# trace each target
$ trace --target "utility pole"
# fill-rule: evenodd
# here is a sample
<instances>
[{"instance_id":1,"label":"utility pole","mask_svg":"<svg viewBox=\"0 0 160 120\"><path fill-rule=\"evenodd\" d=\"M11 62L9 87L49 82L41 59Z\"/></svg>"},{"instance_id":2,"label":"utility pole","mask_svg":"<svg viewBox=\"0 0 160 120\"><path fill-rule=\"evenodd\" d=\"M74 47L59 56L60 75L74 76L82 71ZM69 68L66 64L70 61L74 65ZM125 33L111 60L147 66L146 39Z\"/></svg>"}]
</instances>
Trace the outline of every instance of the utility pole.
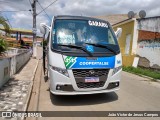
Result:
<instances>
[{"instance_id":1,"label":"utility pole","mask_svg":"<svg viewBox=\"0 0 160 120\"><path fill-rule=\"evenodd\" d=\"M36 10L36 4L37 0L33 0L32 6L33 14L33 58L36 58L37 54L37 50L36 39L36 34L37 30L36 25L36 15L37 17Z\"/></svg>"},{"instance_id":2,"label":"utility pole","mask_svg":"<svg viewBox=\"0 0 160 120\"><path fill-rule=\"evenodd\" d=\"M31 4L32 9L33 13L33 53L32 57L35 58L37 57L37 46L36 41L37 43L36 38L36 34L37 30L36 25L36 16L38 15L50 6L57 1L58 0L56 0L49 5L44 9L42 7L43 10L39 13L37 15L36 10L36 2L38 2L38 0L32 0L33 2ZM46 12L46 14L47 14L47 13Z\"/></svg>"}]
</instances>

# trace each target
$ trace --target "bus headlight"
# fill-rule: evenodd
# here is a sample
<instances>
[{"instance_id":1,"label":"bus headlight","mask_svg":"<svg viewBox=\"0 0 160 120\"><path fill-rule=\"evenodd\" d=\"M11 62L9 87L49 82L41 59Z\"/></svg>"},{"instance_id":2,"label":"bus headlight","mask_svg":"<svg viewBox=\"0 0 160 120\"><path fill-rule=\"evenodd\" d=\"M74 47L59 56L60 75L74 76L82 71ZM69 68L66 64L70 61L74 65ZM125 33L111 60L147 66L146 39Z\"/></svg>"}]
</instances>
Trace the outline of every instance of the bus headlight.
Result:
<instances>
[{"instance_id":1,"label":"bus headlight","mask_svg":"<svg viewBox=\"0 0 160 120\"><path fill-rule=\"evenodd\" d=\"M117 67L113 69L112 76L122 69L122 66L118 66L120 67Z\"/></svg>"},{"instance_id":2,"label":"bus headlight","mask_svg":"<svg viewBox=\"0 0 160 120\"><path fill-rule=\"evenodd\" d=\"M58 72L68 77L69 77L69 75L66 69L64 69L56 67L50 65L50 66L52 69L53 70Z\"/></svg>"}]
</instances>

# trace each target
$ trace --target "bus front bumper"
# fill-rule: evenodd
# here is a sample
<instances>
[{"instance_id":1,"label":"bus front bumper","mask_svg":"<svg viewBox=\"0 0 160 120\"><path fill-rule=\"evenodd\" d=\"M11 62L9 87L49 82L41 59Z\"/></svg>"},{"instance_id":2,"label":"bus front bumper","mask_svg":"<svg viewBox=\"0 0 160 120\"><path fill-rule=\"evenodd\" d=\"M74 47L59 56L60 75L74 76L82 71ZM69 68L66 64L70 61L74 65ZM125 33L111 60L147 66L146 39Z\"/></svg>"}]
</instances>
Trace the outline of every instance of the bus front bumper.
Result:
<instances>
[{"instance_id":1,"label":"bus front bumper","mask_svg":"<svg viewBox=\"0 0 160 120\"><path fill-rule=\"evenodd\" d=\"M81 92L83 91L78 92L80 91L68 92L67 92L61 91L63 92L57 91L50 91L52 94L57 95L81 95L94 94L106 93L113 92L119 90L119 88L115 88L117 89L106 90L94 91Z\"/></svg>"},{"instance_id":2,"label":"bus front bumper","mask_svg":"<svg viewBox=\"0 0 160 120\"><path fill-rule=\"evenodd\" d=\"M119 87L119 83L120 82L116 82L115 83L111 83L107 88L102 90L98 90L84 91L75 91L71 89L73 88L66 88L66 89L62 86L58 86L59 88L60 89L62 90L56 90L52 91L50 88L50 92L55 95L81 95L94 94L107 93L116 91L120 89ZM116 84L117 83L118 83L118 85Z\"/></svg>"}]
</instances>

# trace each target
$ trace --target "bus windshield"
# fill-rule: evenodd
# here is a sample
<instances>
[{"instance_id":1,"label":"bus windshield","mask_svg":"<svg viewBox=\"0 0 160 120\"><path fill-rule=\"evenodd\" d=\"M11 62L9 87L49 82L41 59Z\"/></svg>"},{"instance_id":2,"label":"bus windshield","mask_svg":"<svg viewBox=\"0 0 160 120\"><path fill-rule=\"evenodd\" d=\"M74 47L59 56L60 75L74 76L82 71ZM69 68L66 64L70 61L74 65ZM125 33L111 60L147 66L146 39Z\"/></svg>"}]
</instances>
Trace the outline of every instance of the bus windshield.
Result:
<instances>
[{"instance_id":1,"label":"bus windshield","mask_svg":"<svg viewBox=\"0 0 160 120\"><path fill-rule=\"evenodd\" d=\"M60 45L67 45L82 46L90 44L97 48L96 49L95 52L100 52L102 51L105 52L109 50L105 49L104 51L104 47L102 48L98 48L94 45L100 44L101 45L109 45L115 47L117 46L119 49L117 40L107 23L108 22L89 20L64 20L58 19L56 20L55 20L53 29L52 31L54 35L54 37L52 37L52 42L53 46ZM60 49L62 50L61 46L55 48ZM72 49L68 49L67 51L72 51Z\"/></svg>"}]
</instances>

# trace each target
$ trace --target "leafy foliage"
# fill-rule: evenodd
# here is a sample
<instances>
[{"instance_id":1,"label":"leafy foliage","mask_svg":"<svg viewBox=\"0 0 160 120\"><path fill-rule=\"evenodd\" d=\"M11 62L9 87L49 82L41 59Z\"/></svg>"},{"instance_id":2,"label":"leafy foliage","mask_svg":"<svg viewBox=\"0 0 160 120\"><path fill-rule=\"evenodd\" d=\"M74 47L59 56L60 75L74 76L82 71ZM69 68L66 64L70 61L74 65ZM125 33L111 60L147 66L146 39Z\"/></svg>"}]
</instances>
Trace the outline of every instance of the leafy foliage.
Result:
<instances>
[{"instance_id":1,"label":"leafy foliage","mask_svg":"<svg viewBox=\"0 0 160 120\"><path fill-rule=\"evenodd\" d=\"M123 71L129 72L140 75L144 75L155 79L160 79L160 72L159 71L155 71L147 69L141 68L137 67L139 68L129 67L123 67Z\"/></svg>"},{"instance_id":2,"label":"leafy foliage","mask_svg":"<svg viewBox=\"0 0 160 120\"><path fill-rule=\"evenodd\" d=\"M6 51L8 47L7 48L8 45L6 41L4 39L0 38L0 55L1 55Z\"/></svg>"},{"instance_id":3,"label":"leafy foliage","mask_svg":"<svg viewBox=\"0 0 160 120\"><path fill-rule=\"evenodd\" d=\"M6 19L2 16L0 16L0 23L4 28L6 33L9 33L10 28L9 24L8 24Z\"/></svg>"}]
</instances>

